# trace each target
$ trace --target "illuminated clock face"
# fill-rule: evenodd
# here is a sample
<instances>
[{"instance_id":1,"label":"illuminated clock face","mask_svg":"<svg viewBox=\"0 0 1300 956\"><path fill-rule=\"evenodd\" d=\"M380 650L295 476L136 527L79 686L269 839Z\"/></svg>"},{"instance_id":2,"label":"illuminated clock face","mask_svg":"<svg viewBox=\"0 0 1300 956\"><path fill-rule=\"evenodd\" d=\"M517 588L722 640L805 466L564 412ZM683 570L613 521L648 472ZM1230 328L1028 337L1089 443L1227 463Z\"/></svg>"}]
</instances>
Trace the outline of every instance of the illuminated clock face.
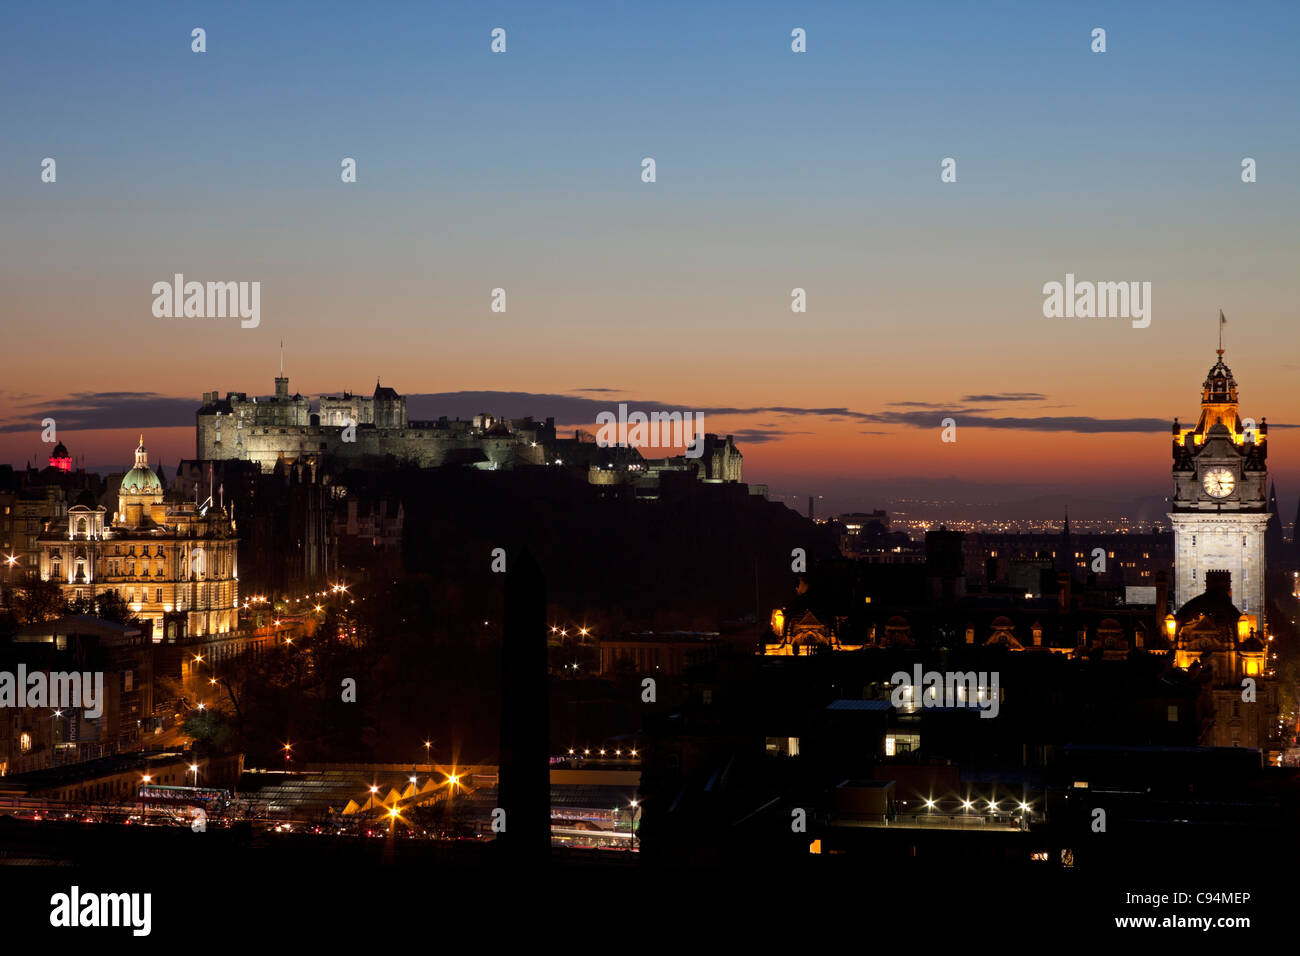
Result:
<instances>
[{"instance_id":1,"label":"illuminated clock face","mask_svg":"<svg viewBox=\"0 0 1300 956\"><path fill-rule=\"evenodd\" d=\"M1203 485L1207 493L1213 498L1222 498L1231 494L1235 486L1235 478L1232 472L1225 468L1215 468L1206 472L1203 478Z\"/></svg>"}]
</instances>

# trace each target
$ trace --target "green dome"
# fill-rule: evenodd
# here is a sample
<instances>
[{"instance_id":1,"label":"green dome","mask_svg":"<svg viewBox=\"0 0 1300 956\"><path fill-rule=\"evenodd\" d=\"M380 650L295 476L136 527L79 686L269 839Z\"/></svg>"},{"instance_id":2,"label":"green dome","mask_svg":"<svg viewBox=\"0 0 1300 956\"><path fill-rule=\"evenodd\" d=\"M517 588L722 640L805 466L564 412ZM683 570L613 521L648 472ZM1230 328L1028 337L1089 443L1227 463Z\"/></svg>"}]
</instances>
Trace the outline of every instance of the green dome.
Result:
<instances>
[{"instance_id":1,"label":"green dome","mask_svg":"<svg viewBox=\"0 0 1300 956\"><path fill-rule=\"evenodd\" d=\"M122 491L128 491L134 488L137 493L161 493L162 489L161 482L148 466L147 461L147 453L143 443L143 436L141 435L139 444L136 450L134 467L127 472L123 479L120 487Z\"/></svg>"},{"instance_id":2,"label":"green dome","mask_svg":"<svg viewBox=\"0 0 1300 956\"><path fill-rule=\"evenodd\" d=\"M158 492L162 491L160 481L148 466L136 466L127 472L121 483L122 490L126 491L135 488L142 492Z\"/></svg>"}]
</instances>

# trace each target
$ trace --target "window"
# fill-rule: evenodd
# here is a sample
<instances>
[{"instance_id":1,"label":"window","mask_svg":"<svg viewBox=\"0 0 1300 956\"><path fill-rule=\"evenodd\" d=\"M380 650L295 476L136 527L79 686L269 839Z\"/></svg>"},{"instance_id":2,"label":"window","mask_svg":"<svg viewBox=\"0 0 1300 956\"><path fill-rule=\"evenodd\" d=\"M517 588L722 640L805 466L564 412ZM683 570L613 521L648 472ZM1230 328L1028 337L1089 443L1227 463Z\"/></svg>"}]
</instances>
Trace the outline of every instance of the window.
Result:
<instances>
[{"instance_id":1,"label":"window","mask_svg":"<svg viewBox=\"0 0 1300 956\"><path fill-rule=\"evenodd\" d=\"M162 597L162 588L156 588L156 596L155 600L157 603L161 603L163 598Z\"/></svg>"},{"instance_id":2,"label":"window","mask_svg":"<svg viewBox=\"0 0 1300 956\"><path fill-rule=\"evenodd\" d=\"M32 740L30 732L22 732L20 736L20 750L23 754L29 752L32 748Z\"/></svg>"},{"instance_id":3,"label":"window","mask_svg":"<svg viewBox=\"0 0 1300 956\"><path fill-rule=\"evenodd\" d=\"M920 749L920 734L888 734L885 739L885 756L894 756L904 753L909 753Z\"/></svg>"},{"instance_id":4,"label":"window","mask_svg":"<svg viewBox=\"0 0 1300 956\"><path fill-rule=\"evenodd\" d=\"M1178 705L1172 704L1167 706L1167 722L1176 723L1179 719L1179 710Z\"/></svg>"}]
</instances>

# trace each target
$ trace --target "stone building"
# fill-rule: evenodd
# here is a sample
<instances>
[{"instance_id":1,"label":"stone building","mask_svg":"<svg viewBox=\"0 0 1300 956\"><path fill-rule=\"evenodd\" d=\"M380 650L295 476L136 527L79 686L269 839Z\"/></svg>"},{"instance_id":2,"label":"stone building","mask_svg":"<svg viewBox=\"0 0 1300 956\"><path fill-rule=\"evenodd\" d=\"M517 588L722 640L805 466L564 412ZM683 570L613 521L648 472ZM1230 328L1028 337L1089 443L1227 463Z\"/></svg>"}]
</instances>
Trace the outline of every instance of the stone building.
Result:
<instances>
[{"instance_id":1,"label":"stone building","mask_svg":"<svg viewBox=\"0 0 1300 956\"><path fill-rule=\"evenodd\" d=\"M1176 665L1202 677L1213 700L1213 720L1203 729L1203 746L1269 748L1275 734L1279 706L1278 684L1269 665L1267 645L1256 629L1256 617L1242 612L1233 604L1231 577L1227 571L1211 570L1206 575L1206 591L1184 604L1169 623ZM1248 689L1243 683L1249 678L1255 685Z\"/></svg>"},{"instance_id":2,"label":"stone building","mask_svg":"<svg viewBox=\"0 0 1300 956\"><path fill-rule=\"evenodd\" d=\"M149 629L145 636L156 642L175 642L190 636L226 633L238 628L238 568L234 522L219 502L166 502L162 484L149 466L142 435L135 453L135 464L120 482L117 511L109 518L104 507L79 504L68 508L63 521L52 522L39 537L39 571L41 579L59 582L67 600L89 600L106 591L117 591L134 615Z\"/></svg>"},{"instance_id":3,"label":"stone building","mask_svg":"<svg viewBox=\"0 0 1300 956\"><path fill-rule=\"evenodd\" d=\"M1269 520L1267 496L1267 423L1239 417L1237 384L1221 350L1203 385L1201 414L1194 428L1182 428L1176 418L1172 426L1173 494L1170 518L1174 535L1174 605L1179 608L1203 592L1208 570L1221 569L1230 573L1236 601L1243 612L1264 620L1265 538Z\"/></svg>"},{"instance_id":4,"label":"stone building","mask_svg":"<svg viewBox=\"0 0 1300 956\"><path fill-rule=\"evenodd\" d=\"M107 756L137 747L154 726L153 665L154 646L134 624L120 624L85 616L66 616L57 620L30 624L20 629L12 642L0 652L3 669L12 672L20 662L29 673L103 673L102 696L96 717L77 707L0 707L0 777Z\"/></svg>"},{"instance_id":5,"label":"stone building","mask_svg":"<svg viewBox=\"0 0 1300 956\"><path fill-rule=\"evenodd\" d=\"M276 377L274 398L263 400L233 391L221 399L216 391L205 393L196 417L196 456L199 461L240 459L256 462L267 474L281 461L290 464L327 455L346 460L389 456L430 468L450 462L463 462L485 470L501 470L529 464L548 464L547 450L555 441L554 418L539 423L530 417L512 420L484 414L468 420L409 421L405 397L378 383L372 396L320 396L318 412L312 412L310 399L289 391L287 376Z\"/></svg>"}]
</instances>

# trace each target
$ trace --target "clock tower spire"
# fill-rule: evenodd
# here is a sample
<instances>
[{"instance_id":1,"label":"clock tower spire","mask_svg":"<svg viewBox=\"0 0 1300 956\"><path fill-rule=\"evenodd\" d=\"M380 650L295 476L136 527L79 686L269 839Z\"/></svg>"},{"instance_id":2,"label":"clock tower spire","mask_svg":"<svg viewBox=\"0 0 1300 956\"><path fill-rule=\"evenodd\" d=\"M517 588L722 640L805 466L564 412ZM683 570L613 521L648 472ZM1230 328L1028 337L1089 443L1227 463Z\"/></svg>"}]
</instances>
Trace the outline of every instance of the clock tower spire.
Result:
<instances>
[{"instance_id":1,"label":"clock tower spire","mask_svg":"<svg viewBox=\"0 0 1300 956\"><path fill-rule=\"evenodd\" d=\"M1219 350L1202 387L1201 412L1195 427L1185 429L1174 419L1172 448L1174 489L1169 516L1175 536L1175 603L1179 607L1204 592L1210 571L1228 571L1232 601L1244 613L1262 620L1264 608L1265 535L1268 523L1267 486L1267 423L1239 417L1238 384L1223 358L1221 314Z\"/></svg>"}]
</instances>

